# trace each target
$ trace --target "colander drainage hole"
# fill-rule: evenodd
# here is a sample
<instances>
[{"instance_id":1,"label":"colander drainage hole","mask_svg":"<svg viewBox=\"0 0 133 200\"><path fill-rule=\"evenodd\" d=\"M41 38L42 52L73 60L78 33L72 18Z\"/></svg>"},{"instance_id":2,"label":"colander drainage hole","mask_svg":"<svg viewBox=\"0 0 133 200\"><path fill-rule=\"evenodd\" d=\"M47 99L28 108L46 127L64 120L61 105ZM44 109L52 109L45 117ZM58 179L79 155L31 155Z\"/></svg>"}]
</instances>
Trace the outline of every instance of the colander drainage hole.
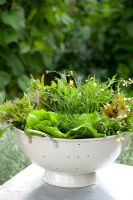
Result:
<instances>
[{"instance_id":1,"label":"colander drainage hole","mask_svg":"<svg viewBox=\"0 0 133 200\"><path fill-rule=\"evenodd\" d=\"M43 159L44 158L47 156L43 155Z\"/></svg>"},{"instance_id":2,"label":"colander drainage hole","mask_svg":"<svg viewBox=\"0 0 133 200\"><path fill-rule=\"evenodd\" d=\"M68 156L68 160L70 157L71 156Z\"/></svg>"},{"instance_id":3,"label":"colander drainage hole","mask_svg":"<svg viewBox=\"0 0 133 200\"><path fill-rule=\"evenodd\" d=\"M79 144L81 143L77 144L77 145L81 145Z\"/></svg>"},{"instance_id":4,"label":"colander drainage hole","mask_svg":"<svg viewBox=\"0 0 133 200\"><path fill-rule=\"evenodd\" d=\"M79 155L77 157L79 160Z\"/></svg>"},{"instance_id":5,"label":"colander drainage hole","mask_svg":"<svg viewBox=\"0 0 133 200\"><path fill-rule=\"evenodd\" d=\"M87 158L90 158L89 154L88 156L87 154Z\"/></svg>"}]
</instances>

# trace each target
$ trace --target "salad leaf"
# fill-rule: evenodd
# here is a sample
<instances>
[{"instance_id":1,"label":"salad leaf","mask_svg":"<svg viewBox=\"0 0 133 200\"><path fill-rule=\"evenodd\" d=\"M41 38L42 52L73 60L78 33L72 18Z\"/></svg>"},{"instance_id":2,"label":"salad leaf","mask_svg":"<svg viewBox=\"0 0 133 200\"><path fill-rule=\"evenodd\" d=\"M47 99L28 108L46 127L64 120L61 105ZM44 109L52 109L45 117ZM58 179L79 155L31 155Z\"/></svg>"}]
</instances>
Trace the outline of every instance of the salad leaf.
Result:
<instances>
[{"instance_id":1,"label":"salad leaf","mask_svg":"<svg viewBox=\"0 0 133 200\"><path fill-rule=\"evenodd\" d=\"M58 114L57 114L53 112L49 112L42 109L40 110L35 110L30 113L29 114L26 122L27 122L25 130L26 129L32 129L41 131L52 136L52 137L59 138L65 138L65 134L61 133L58 128ZM28 133L31 135L37 135L34 133Z\"/></svg>"},{"instance_id":2,"label":"salad leaf","mask_svg":"<svg viewBox=\"0 0 133 200\"><path fill-rule=\"evenodd\" d=\"M71 138L73 139L78 138L76 139L81 138L79 139L84 138L96 138L103 137L107 136L105 134L97 133L97 131L90 125L86 123L84 124L83 124L78 127L71 130L67 133L67 138Z\"/></svg>"},{"instance_id":3,"label":"salad leaf","mask_svg":"<svg viewBox=\"0 0 133 200\"><path fill-rule=\"evenodd\" d=\"M54 138L67 138L67 135L59 131L60 130L56 127L53 127L43 126L41 130L42 131L46 133Z\"/></svg>"},{"instance_id":4,"label":"salad leaf","mask_svg":"<svg viewBox=\"0 0 133 200\"><path fill-rule=\"evenodd\" d=\"M29 113L28 117L27 118L26 124L27 123L26 129L27 127L29 128L33 128L40 125L40 126L44 125L42 126L53 126L57 127L58 125L58 114L57 114L53 112L49 112L42 109L40 110L35 110Z\"/></svg>"}]
</instances>

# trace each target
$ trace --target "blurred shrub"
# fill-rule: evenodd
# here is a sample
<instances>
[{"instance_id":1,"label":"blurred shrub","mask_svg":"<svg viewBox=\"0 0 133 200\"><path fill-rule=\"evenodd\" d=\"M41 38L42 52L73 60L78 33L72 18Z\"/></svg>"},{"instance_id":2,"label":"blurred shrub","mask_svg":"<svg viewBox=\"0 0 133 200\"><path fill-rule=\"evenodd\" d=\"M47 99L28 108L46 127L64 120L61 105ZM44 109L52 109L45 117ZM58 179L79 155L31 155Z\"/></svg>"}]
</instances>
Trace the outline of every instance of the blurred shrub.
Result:
<instances>
[{"instance_id":1,"label":"blurred shrub","mask_svg":"<svg viewBox=\"0 0 133 200\"><path fill-rule=\"evenodd\" d=\"M6 181L17 173L25 167L30 163L29 161L23 154L19 149L16 144L14 136L15 135L10 132L8 132L1 138L0 139L0 184L4 183Z\"/></svg>"},{"instance_id":2,"label":"blurred shrub","mask_svg":"<svg viewBox=\"0 0 133 200\"><path fill-rule=\"evenodd\" d=\"M0 23L1 27L0 32L0 90L6 90L9 98L19 94L19 92L27 88L30 74L33 74L35 77L42 73L47 69L63 70L68 69L73 69L77 71L81 74L86 74L93 73L102 79L106 76L111 76L116 73L120 76L126 78L133 75L133 59L132 55L133 49L133 20L133 2L130 0L86 0L82 1L72 0L34 0L30 1L22 0L0 0Z\"/></svg>"},{"instance_id":3,"label":"blurred shrub","mask_svg":"<svg viewBox=\"0 0 133 200\"><path fill-rule=\"evenodd\" d=\"M124 164L133 165L133 135L132 135L129 141L123 150L123 152L122 153L117 161L120 163Z\"/></svg>"}]
</instances>

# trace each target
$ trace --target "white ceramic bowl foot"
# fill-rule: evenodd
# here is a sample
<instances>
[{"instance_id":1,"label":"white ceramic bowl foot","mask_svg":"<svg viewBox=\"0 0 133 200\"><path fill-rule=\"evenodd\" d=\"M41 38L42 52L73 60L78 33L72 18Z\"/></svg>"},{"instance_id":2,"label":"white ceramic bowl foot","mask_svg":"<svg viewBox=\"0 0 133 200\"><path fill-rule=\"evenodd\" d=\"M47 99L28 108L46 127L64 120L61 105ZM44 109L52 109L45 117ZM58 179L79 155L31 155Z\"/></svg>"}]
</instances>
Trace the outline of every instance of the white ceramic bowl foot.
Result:
<instances>
[{"instance_id":1,"label":"white ceramic bowl foot","mask_svg":"<svg viewBox=\"0 0 133 200\"><path fill-rule=\"evenodd\" d=\"M43 179L46 183L56 186L62 187L73 188L84 187L92 185L96 183L97 181L96 174L95 172L87 174L77 175L69 174L61 172L46 170L45 171Z\"/></svg>"}]
</instances>

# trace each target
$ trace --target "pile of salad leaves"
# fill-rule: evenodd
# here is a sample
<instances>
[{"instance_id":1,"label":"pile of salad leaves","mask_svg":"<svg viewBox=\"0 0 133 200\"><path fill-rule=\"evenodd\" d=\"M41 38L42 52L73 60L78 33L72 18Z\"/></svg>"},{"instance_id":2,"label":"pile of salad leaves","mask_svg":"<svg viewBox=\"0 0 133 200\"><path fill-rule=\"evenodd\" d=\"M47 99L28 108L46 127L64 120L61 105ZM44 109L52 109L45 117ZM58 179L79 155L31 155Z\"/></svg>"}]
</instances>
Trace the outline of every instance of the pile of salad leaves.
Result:
<instances>
[{"instance_id":1,"label":"pile of salad leaves","mask_svg":"<svg viewBox=\"0 0 133 200\"><path fill-rule=\"evenodd\" d=\"M38 130L48 134L49 135L55 138L76 138L94 138L101 137L105 136L105 135L101 133L97 133L97 131L93 128L89 122L81 124L81 125L77 127L72 129L65 133L62 133L59 129L59 117L57 113L53 112L49 112L42 109L40 110L35 110L30 113L27 118L25 130L29 129ZM32 133L31 134L32 136ZM39 134L38 135L39 137Z\"/></svg>"},{"instance_id":2,"label":"pile of salad leaves","mask_svg":"<svg viewBox=\"0 0 133 200\"><path fill-rule=\"evenodd\" d=\"M15 127L25 131L25 133L31 136L35 135L39 137L45 137L41 134L27 130L35 130L43 132L54 138L74 139L106 137L112 135L121 135L124 131L132 133L133 127L133 100L131 97L127 97L123 92L122 87L120 87L120 82L117 83L115 77L103 83L94 77L89 77L84 83L76 81L72 74L64 75L66 74L60 74L56 72L47 72L42 76L41 80L37 79L31 78L31 85L26 94L20 99L17 98L13 101L8 101L0 105L0 121L2 125L0 129L0 136L2 136L7 129L11 127Z\"/></svg>"}]
</instances>

